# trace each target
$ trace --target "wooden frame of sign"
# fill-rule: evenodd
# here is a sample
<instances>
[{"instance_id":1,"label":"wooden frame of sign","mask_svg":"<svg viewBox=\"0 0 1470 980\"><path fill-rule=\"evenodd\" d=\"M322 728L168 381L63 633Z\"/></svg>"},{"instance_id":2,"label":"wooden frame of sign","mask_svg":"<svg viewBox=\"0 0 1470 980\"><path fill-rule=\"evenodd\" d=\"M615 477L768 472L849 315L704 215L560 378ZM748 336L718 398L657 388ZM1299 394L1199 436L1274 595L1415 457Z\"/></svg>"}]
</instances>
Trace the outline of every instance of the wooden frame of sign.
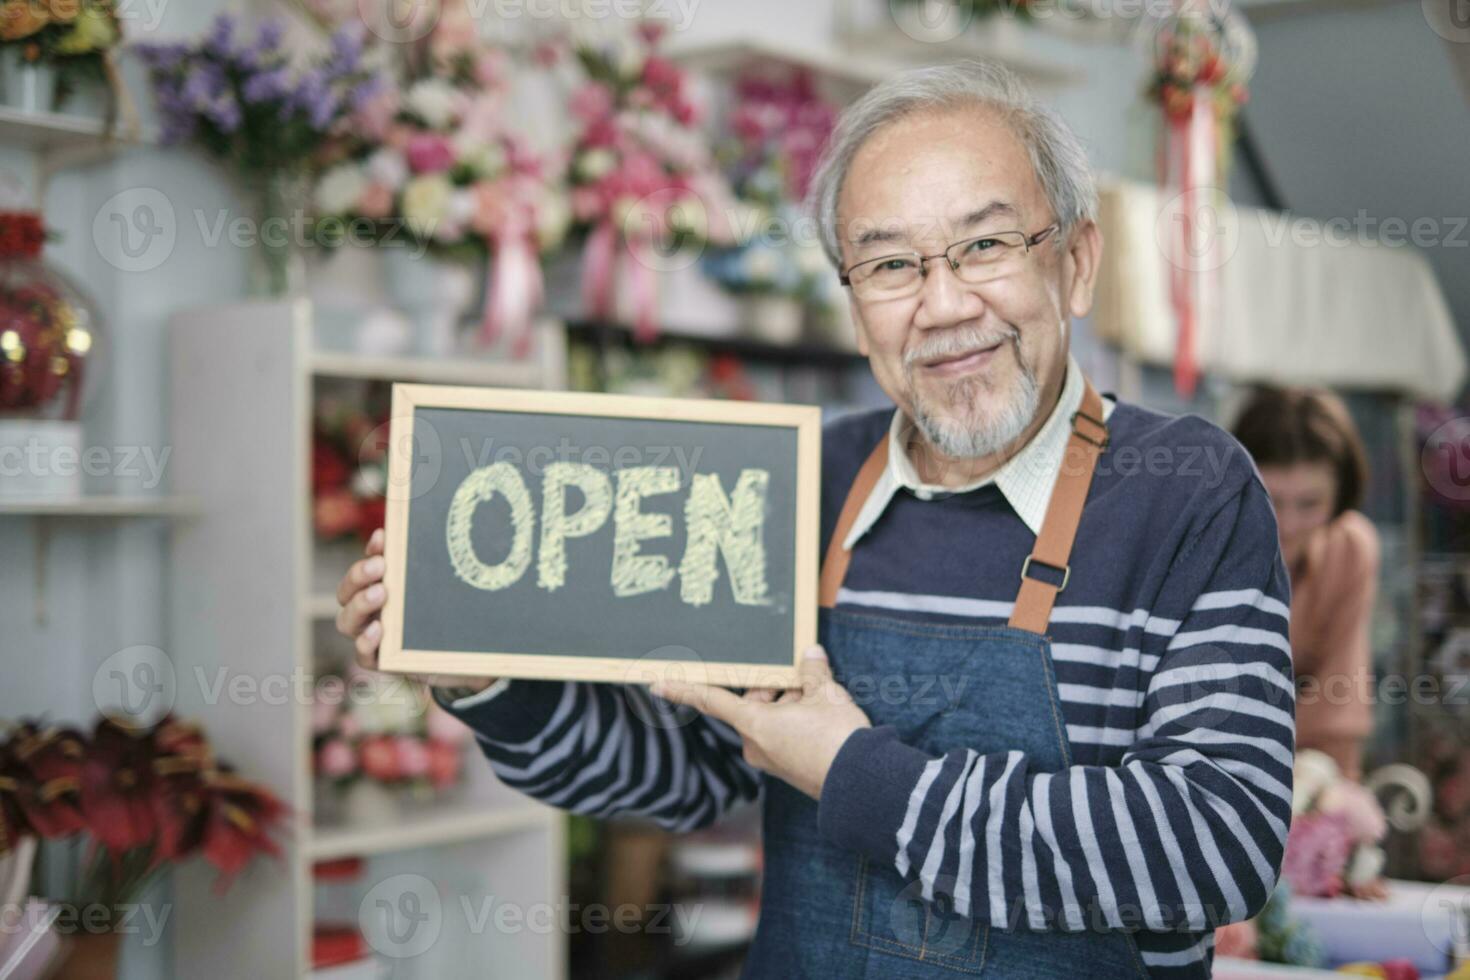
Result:
<instances>
[{"instance_id":1,"label":"wooden frame of sign","mask_svg":"<svg viewBox=\"0 0 1470 980\"><path fill-rule=\"evenodd\" d=\"M393 385L389 447L385 533L387 599L381 614L383 632L378 661L381 670L404 673L641 683L670 678L736 687L797 687L800 656L817 638L818 541L821 416L817 406L409 384ZM795 431L794 508L792 541L782 540L770 549L770 563L790 561L789 613L793 623L789 638L790 658L748 663L729 659L597 656L461 649L418 649L405 645L406 590L412 513L416 416L424 409L465 409L480 412L683 423L710 423L735 427L777 427ZM736 587L729 568L717 584L728 593ZM663 651L690 649L672 645Z\"/></svg>"}]
</instances>

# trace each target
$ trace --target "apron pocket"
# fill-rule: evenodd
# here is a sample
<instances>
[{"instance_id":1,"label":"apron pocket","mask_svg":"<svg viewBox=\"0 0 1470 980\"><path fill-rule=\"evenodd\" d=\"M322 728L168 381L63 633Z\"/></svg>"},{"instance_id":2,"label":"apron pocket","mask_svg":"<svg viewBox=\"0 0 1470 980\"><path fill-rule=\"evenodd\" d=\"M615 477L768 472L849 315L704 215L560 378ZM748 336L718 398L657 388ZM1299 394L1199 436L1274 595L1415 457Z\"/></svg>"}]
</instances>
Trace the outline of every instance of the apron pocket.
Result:
<instances>
[{"instance_id":1,"label":"apron pocket","mask_svg":"<svg viewBox=\"0 0 1470 980\"><path fill-rule=\"evenodd\" d=\"M919 879L904 879L891 868L881 866L862 855L857 860L852 919L851 943L871 950L976 976L982 972L986 958L990 925L955 914L946 897L930 903L922 898L922 884ZM903 970L895 970L893 975L901 975Z\"/></svg>"}]
</instances>

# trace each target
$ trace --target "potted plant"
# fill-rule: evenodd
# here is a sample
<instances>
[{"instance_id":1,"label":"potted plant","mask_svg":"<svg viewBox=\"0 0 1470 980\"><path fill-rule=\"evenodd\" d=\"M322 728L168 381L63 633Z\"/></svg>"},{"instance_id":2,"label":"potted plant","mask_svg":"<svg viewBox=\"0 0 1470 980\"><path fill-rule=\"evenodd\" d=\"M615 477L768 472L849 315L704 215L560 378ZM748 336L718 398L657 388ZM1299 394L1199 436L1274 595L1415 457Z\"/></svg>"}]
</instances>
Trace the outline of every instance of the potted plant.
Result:
<instances>
[{"instance_id":1,"label":"potted plant","mask_svg":"<svg viewBox=\"0 0 1470 980\"><path fill-rule=\"evenodd\" d=\"M696 260L706 244L732 244L734 199L697 125L700 115L682 69L656 51L663 30L657 23L643 22L632 35L614 37L601 44L583 40L572 47L583 77L571 95L569 108L576 127L569 173L573 240L581 255L579 274L584 315L600 320L631 319L638 339L651 339L658 331L660 281L688 272L697 276Z\"/></svg>"},{"instance_id":2,"label":"potted plant","mask_svg":"<svg viewBox=\"0 0 1470 980\"><path fill-rule=\"evenodd\" d=\"M91 980L115 976L122 915L162 873L199 856L218 871L216 889L222 892L261 853L280 855L274 837L288 810L268 789L240 777L215 756L201 729L169 715L150 727L132 727L104 715L88 737L77 730L26 720L12 727L0 747L0 857L35 840L81 844L83 861L72 894L59 898L85 910L82 930L71 936L61 975Z\"/></svg>"},{"instance_id":3,"label":"potted plant","mask_svg":"<svg viewBox=\"0 0 1470 980\"><path fill-rule=\"evenodd\" d=\"M122 35L113 0L3 0L0 4L0 96L6 104L28 112L48 112L65 108L84 92L100 92L107 100L106 114L110 117L122 88L112 54Z\"/></svg>"},{"instance_id":4,"label":"potted plant","mask_svg":"<svg viewBox=\"0 0 1470 980\"><path fill-rule=\"evenodd\" d=\"M705 257L705 269L725 288L745 299L744 325L748 333L773 343L788 344L799 339L808 307L823 315L832 303L844 301L820 244L816 224L801 211L815 167L835 125L836 109L819 95L810 71L796 70L782 73L752 72L738 77L726 124L729 136L722 142L718 154L741 209L741 240L735 248L711 250Z\"/></svg>"},{"instance_id":5,"label":"potted plant","mask_svg":"<svg viewBox=\"0 0 1470 980\"><path fill-rule=\"evenodd\" d=\"M414 320L418 353L445 357L459 349L459 325L482 287L477 271L484 269L480 340L486 344L506 337L515 357L529 353L531 321L544 297L540 255L560 246L569 216L559 171L506 124L511 68L505 52L481 40L463 5L446 4L432 31L405 51L401 84L380 90L354 113L349 138L338 142L336 160L315 185L313 201L318 227L326 240L378 245L384 258L385 284L395 304Z\"/></svg>"},{"instance_id":6,"label":"potted plant","mask_svg":"<svg viewBox=\"0 0 1470 980\"><path fill-rule=\"evenodd\" d=\"M95 306L70 279L40 258L46 235L40 216L32 212L0 212L0 447L24 463L0 482L0 496L62 498L82 495L81 469L64 461L80 459L82 438L80 412L97 373L99 321Z\"/></svg>"},{"instance_id":7,"label":"potted plant","mask_svg":"<svg viewBox=\"0 0 1470 980\"><path fill-rule=\"evenodd\" d=\"M331 137L342 135L351 117L384 83L364 60L364 37L360 26L345 26L332 33L324 50L301 66L294 66L284 43L285 21L265 20L253 36L247 36L234 17L222 13L200 41L138 45L137 50L146 65L161 120L163 143L179 145L192 143L240 176L254 205L256 221L251 286L256 295L282 295L300 290L304 273L301 256L308 190L313 168Z\"/></svg>"}]
</instances>

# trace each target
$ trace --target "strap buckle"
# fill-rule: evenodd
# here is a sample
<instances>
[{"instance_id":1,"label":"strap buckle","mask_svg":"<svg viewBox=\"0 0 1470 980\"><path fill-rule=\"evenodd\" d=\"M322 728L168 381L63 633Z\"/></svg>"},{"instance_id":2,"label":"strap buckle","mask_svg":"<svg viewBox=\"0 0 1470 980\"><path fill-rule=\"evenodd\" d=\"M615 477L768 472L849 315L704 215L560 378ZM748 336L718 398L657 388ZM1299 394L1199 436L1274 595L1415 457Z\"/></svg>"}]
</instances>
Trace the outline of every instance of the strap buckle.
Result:
<instances>
[{"instance_id":1,"label":"strap buckle","mask_svg":"<svg viewBox=\"0 0 1470 980\"><path fill-rule=\"evenodd\" d=\"M1063 592L1068 583L1070 575L1070 565L1057 566L1044 561L1038 563L1050 569L1063 571L1063 581L1057 588L1058 593ZM1030 578L1029 573L1030 567L1036 556L1028 555L1023 563L1021 574L1023 580ZM1042 579L1035 579L1043 584L1050 585Z\"/></svg>"},{"instance_id":2,"label":"strap buckle","mask_svg":"<svg viewBox=\"0 0 1470 980\"><path fill-rule=\"evenodd\" d=\"M1101 419L1093 417L1079 409L1071 415L1070 420L1072 428L1072 434L1085 441L1101 449L1107 448L1110 438L1105 422ZM1085 433L1078 428L1077 421L1079 417L1090 423L1100 431L1101 435L1096 438Z\"/></svg>"}]
</instances>

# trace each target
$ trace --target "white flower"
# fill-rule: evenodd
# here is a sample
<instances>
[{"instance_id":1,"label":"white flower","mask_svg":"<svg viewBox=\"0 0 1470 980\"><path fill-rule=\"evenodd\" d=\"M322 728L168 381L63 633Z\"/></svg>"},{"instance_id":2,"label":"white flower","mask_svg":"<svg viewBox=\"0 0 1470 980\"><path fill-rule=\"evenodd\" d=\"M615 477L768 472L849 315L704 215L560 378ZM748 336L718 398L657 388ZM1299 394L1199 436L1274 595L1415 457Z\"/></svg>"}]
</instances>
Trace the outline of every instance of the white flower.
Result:
<instances>
[{"instance_id":1,"label":"white flower","mask_svg":"<svg viewBox=\"0 0 1470 980\"><path fill-rule=\"evenodd\" d=\"M409 89L405 101L409 110L433 129L447 129L453 121L460 98L454 87L442 80L430 78L419 81Z\"/></svg>"},{"instance_id":2,"label":"white flower","mask_svg":"<svg viewBox=\"0 0 1470 980\"><path fill-rule=\"evenodd\" d=\"M1298 752L1295 761L1293 783L1293 815L1299 815L1308 811L1320 793L1340 778L1340 771L1335 761L1322 751L1306 749Z\"/></svg>"},{"instance_id":3,"label":"white flower","mask_svg":"<svg viewBox=\"0 0 1470 980\"><path fill-rule=\"evenodd\" d=\"M1381 875L1386 862L1386 854L1382 848L1374 846L1360 846L1356 850L1350 860L1345 873L1346 884L1357 887L1368 884L1378 879Z\"/></svg>"},{"instance_id":4,"label":"white flower","mask_svg":"<svg viewBox=\"0 0 1470 980\"><path fill-rule=\"evenodd\" d=\"M595 181L612 170L616 163L616 158L611 150L604 148L598 148L586 151L579 155L575 164L577 176L584 181Z\"/></svg>"},{"instance_id":5,"label":"white flower","mask_svg":"<svg viewBox=\"0 0 1470 980\"><path fill-rule=\"evenodd\" d=\"M396 149L385 147L374 152L369 158L366 164L366 172L373 182L386 186L396 193L408 180L410 170L404 155Z\"/></svg>"},{"instance_id":6,"label":"white flower","mask_svg":"<svg viewBox=\"0 0 1470 980\"><path fill-rule=\"evenodd\" d=\"M478 138L464 134L460 134L453 137L452 142L458 162L470 168L476 178L492 178L500 174L506 166L506 155L502 147L497 143L484 141Z\"/></svg>"},{"instance_id":7,"label":"white flower","mask_svg":"<svg viewBox=\"0 0 1470 980\"><path fill-rule=\"evenodd\" d=\"M696 195L686 195L672 205L668 213L669 222L674 229L688 233L697 239L702 239L706 236L709 226L708 218L703 200Z\"/></svg>"},{"instance_id":8,"label":"white flower","mask_svg":"<svg viewBox=\"0 0 1470 980\"><path fill-rule=\"evenodd\" d=\"M748 281L756 284L769 283L775 280L779 272L781 261L779 253L774 249L762 246L753 246L745 250L742 263Z\"/></svg>"},{"instance_id":9,"label":"white flower","mask_svg":"<svg viewBox=\"0 0 1470 980\"><path fill-rule=\"evenodd\" d=\"M462 188L454 191L450 197L445 219L449 225L459 228L467 226L475 216L477 212L477 200L473 191L467 188Z\"/></svg>"},{"instance_id":10,"label":"white flower","mask_svg":"<svg viewBox=\"0 0 1470 980\"><path fill-rule=\"evenodd\" d=\"M449 214L453 189L449 180L441 174L419 176L409 181L404 191L402 204L403 216L408 225L418 236L433 236Z\"/></svg>"},{"instance_id":11,"label":"white flower","mask_svg":"<svg viewBox=\"0 0 1470 980\"><path fill-rule=\"evenodd\" d=\"M370 497L382 495L386 490L386 476L382 466L370 465L359 468L351 479L351 488L354 494L360 497Z\"/></svg>"},{"instance_id":12,"label":"white flower","mask_svg":"<svg viewBox=\"0 0 1470 980\"><path fill-rule=\"evenodd\" d=\"M569 203L565 195L548 190L539 195L536 207L536 234L538 243L542 251L549 252L554 250L562 243L572 217Z\"/></svg>"},{"instance_id":13,"label":"white flower","mask_svg":"<svg viewBox=\"0 0 1470 980\"><path fill-rule=\"evenodd\" d=\"M367 180L361 167L352 163L345 163L331 169L325 174L317 185L315 197L318 211L325 215L344 215L353 211L367 185Z\"/></svg>"}]
</instances>

